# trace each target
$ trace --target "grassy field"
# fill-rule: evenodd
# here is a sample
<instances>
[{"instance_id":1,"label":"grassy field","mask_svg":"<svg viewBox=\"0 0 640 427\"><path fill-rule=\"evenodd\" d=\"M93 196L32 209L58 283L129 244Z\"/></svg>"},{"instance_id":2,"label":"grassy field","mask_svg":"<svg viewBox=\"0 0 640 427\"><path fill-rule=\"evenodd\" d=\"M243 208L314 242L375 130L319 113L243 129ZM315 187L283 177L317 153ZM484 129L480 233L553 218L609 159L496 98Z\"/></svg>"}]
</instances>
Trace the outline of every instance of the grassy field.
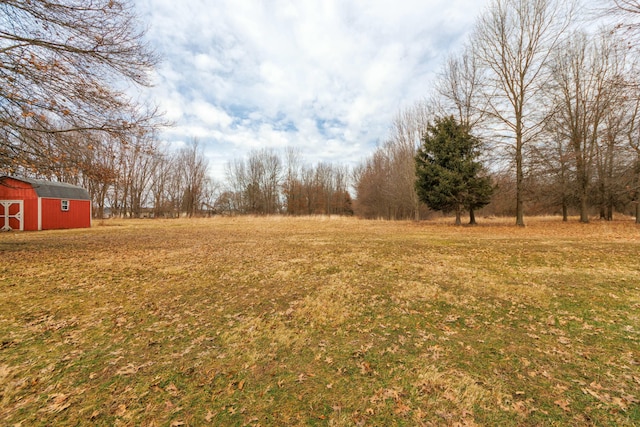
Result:
<instances>
[{"instance_id":1,"label":"grassy field","mask_svg":"<svg viewBox=\"0 0 640 427\"><path fill-rule=\"evenodd\" d=\"M383 222L338 218L218 218L210 219L105 221L90 229L0 234L0 418L6 426L97 425L321 425L640 425L640 228L631 221L562 224L558 219L529 219L527 228L512 227L512 221L483 219L478 227L455 227L442 223Z\"/></svg>"}]
</instances>

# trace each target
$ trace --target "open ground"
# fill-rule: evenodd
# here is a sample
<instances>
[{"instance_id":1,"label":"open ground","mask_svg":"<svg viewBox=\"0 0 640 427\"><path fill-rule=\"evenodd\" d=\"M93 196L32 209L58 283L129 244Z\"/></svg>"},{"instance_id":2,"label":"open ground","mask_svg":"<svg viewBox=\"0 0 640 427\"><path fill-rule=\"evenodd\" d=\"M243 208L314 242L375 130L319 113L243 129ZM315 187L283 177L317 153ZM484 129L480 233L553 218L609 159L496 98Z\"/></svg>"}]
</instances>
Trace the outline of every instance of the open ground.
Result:
<instances>
[{"instance_id":1,"label":"open ground","mask_svg":"<svg viewBox=\"0 0 640 427\"><path fill-rule=\"evenodd\" d=\"M640 425L640 228L631 221L564 223L555 218L530 219L526 228L513 227L510 220L484 219L479 227L455 227L442 223L386 222L339 218L240 218L104 221L90 229L0 234L0 417L5 425L338 425Z\"/></svg>"}]
</instances>

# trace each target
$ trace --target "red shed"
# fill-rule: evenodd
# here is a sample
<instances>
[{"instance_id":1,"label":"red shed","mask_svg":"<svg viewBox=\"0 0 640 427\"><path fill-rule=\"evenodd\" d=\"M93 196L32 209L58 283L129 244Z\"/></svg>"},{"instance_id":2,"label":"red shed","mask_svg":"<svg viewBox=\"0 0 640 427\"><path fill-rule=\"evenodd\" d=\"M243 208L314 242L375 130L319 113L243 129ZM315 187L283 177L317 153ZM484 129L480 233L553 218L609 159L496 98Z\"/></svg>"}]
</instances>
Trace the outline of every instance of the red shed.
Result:
<instances>
[{"instance_id":1,"label":"red shed","mask_svg":"<svg viewBox=\"0 0 640 427\"><path fill-rule=\"evenodd\" d=\"M80 187L63 183L32 179L6 176L0 176L0 230L39 230L77 228L86 228L91 226L91 202L88 192Z\"/></svg>"}]
</instances>

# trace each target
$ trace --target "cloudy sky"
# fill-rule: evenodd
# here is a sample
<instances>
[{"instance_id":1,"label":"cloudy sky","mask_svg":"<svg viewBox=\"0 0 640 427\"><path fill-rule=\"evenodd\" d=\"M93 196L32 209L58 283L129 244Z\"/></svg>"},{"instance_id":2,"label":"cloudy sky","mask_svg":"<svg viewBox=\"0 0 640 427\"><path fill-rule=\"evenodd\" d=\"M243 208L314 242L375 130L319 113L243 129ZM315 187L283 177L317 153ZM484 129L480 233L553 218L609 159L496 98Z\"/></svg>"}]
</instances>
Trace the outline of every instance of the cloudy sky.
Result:
<instances>
[{"instance_id":1,"label":"cloudy sky","mask_svg":"<svg viewBox=\"0 0 640 427\"><path fill-rule=\"evenodd\" d=\"M308 164L323 161L354 164L368 156L379 142L385 139L392 118L400 110L427 96L434 77L447 55L459 49L487 0L158 0L136 0L137 13L148 26L148 39L164 60L158 69L150 95L175 125L162 133L161 139L175 148L197 137L210 162L212 176L222 180L226 161L244 156L253 149L300 147Z\"/></svg>"}]
</instances>

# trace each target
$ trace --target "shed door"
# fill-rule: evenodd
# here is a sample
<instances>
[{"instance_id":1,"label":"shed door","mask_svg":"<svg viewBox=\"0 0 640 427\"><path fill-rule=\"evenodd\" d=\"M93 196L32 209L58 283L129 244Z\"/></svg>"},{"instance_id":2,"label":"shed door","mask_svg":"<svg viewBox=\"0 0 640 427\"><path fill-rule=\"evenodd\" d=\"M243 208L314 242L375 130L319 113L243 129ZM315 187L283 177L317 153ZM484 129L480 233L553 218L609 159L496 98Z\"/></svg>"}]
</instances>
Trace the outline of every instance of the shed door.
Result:
<instances>
[{"instance_id":1,"label":"shed door","mask_svg":"<svg viewBox=\"0 0 640 427\"><path fill-rule=\"evenodd\" d=\"M0 228L2 231L15 230L23 230L23 201L19 200L0 200Z\"/></svg>"}]
</instances>

